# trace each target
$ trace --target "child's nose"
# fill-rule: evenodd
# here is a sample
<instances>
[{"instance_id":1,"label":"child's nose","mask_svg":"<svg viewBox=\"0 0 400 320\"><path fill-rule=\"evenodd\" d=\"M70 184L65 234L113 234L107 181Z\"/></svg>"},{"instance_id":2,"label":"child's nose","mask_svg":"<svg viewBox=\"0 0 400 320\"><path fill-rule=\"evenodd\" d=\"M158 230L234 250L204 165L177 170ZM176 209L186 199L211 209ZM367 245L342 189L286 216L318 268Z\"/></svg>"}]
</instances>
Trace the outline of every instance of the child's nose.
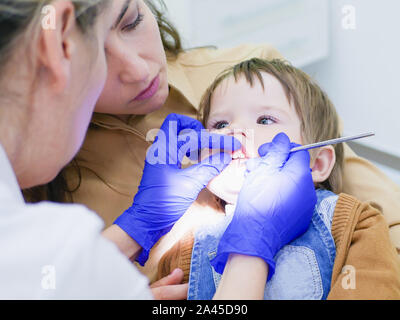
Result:
<instances>
[{"instance_id":1,"label":"child's nose","mask_svg":"<svg viewBox=\"0 0 400 320\"><path fill-rule=\"evenodd\" d=\"M255 144L254 135L254 129L250 129L232 128L228 134L236 138L242 145L242 152L248 157L254 157Z\"/></svg>"},{"instance_id":2,"label":"child's nose","mask_svg":"<svg viewBox=\"0 0 400 320\"><path fill-rule=\"evenodd\" d=\"M251 131L251 129L247 129L235 126L229 126L224 134L233 136L238 139L242 137L246 138L250 135Z\"/></svg>"}]
</instances>

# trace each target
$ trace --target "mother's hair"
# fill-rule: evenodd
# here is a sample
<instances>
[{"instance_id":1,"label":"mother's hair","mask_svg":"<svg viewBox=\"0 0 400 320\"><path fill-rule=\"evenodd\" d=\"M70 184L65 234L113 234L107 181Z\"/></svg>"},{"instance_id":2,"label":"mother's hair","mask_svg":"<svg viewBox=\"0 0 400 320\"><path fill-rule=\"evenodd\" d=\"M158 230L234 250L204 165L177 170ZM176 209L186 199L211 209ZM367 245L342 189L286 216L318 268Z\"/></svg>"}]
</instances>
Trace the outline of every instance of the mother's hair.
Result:
<instances>
[{"instance_id":1,"label":"mother's hair","mask_svg":"<svg viewBox=\"0 0 400 320\"><path fill-rule=\"evenodd\" d=\"M150 0L145 0L146 5L148 6L154 15L157 21L161 36L163 46L168 58L173 59L177 57L180 52L184 51L182 45L181 38L177 30L170 21L166 18L165 14L167 10L167 8L163 0Z\"/></svg>"}]
</instances>

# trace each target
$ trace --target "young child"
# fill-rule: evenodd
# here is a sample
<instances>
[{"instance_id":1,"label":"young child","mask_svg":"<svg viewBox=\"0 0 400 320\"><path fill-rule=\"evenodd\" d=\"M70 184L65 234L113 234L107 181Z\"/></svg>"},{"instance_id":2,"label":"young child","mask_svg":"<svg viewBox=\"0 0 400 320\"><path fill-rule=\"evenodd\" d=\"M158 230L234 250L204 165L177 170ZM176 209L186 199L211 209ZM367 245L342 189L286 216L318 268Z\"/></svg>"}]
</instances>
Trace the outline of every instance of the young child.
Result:
<instances>
[{"instance_id":1,"label":"young child","mask_svg":"<svg viewBox=\"0 0 400 320\"><path fill-rule=\"evenodd\" d=\"M302 145L340 137L339 119L334 107L325 93L303 72L280 60L267 61L258 59L251 59L235 66L222 73L207 90L201 102L202 120L205 128L217 133L233 135L242 142L242 149L232 154L232 162L221 174L212 180L208 186L210 201L216 201L223 214L208 224L204 224L181 240L162 257L159 266L159 277L165 276L175 268L180 266L186 273L189 284L188 299L212 299L222 275L215 272L209 261L215 256L219 240L231 220L235 203L245 178L246 162L252 158L259 157L257 148L273 139L278 133L283 132L294 142ZM343 164L343 145L327 146L310 151L312 175L315 185L318 199L310 226L306 233L280 250L276 256L276 272L265 288L265 299L325 299L329 293L332 270L335 258L335 244L331 232L332 220L341 187L341 172ZM207 197L206 190L201 197Z\"/></svg>"}]
</instances>

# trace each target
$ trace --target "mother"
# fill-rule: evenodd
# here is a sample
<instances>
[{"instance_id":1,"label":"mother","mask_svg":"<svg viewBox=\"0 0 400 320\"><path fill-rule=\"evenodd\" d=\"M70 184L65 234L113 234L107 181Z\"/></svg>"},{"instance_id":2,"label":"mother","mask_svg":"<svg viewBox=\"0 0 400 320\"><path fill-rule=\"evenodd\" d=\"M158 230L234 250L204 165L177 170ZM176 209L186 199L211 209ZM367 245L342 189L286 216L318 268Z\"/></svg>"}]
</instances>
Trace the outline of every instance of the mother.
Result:
<instances>
[{"instance_id":1,"label":"mother","mask_svg":"<svg viewBox=\"0 0 400 320\"><path fill-rule=\"evenodd\" d=\"M114 222L118 214L128 208L132 202L132 194L136 193L141 178L146 150L150 144L146 136L150 129L159 128L166 116L172 112L197 117L199 100L205 89L220 71L241 60L255 56L265 58L277 58L281 55L270 46L243 46L229 50L216 50L205 48L184 51L181 46L179 35L154 4L149 1L132 0L126 2L126 11L110 34L107 49L107 57L109 64L109 73L105 88L96 106L96 113L92 120L83 148L70 166L50 184L43 188L26 191L27 197L34 201L45 199L82 203L100 214L108 227ZM391 238L396 247L400 249L400 190L388 179L367 161L356 156L347 146L343 192L351 194L363 201L374 201L375 206L382 211L391 229ZM369 216L369 231L380 230L369 234L385 243L387 230L384 222L377 212ZM364 213L354 222L353 231L365 227L362 223L366 219ZM377 258L387 263L387 258L377 245L375 253ZM353 246L344 252L344 264L354 253ZM150 264L150 270L145 270L151 279L155 276ZM357 293L362 294L362 285ZM371 288L375 281L369 281Z\"/></svg>"}]
</instances>

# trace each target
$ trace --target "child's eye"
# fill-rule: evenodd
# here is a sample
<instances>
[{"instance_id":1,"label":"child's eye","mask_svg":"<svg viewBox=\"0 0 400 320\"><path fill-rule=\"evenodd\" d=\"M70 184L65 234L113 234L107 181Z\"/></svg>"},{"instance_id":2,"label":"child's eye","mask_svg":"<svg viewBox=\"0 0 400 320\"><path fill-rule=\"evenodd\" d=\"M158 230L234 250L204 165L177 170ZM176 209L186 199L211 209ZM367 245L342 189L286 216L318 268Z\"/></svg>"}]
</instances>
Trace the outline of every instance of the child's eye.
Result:
<instances>
[{"instance_id":1,"label":"child's eye","mask_svg":"<svg viewBox=\"0 0 400 320\"><path fill-rule=\"evenodd\" d=\"M213 128L218 130L226 128L229 124L227 121L221 121L217 122L212 126Z\"/></svg>"},{"instance_id":2,"label":"child's eye","mask_svg":"<svg viewBox=\"0 0 400 320\"><path fill-rule=\"evenodd\" d=\"M257 120L258 125L259 124L266 125L271 125L277 122L273 118L269 116L263 116L261 117Z\"/></svg>"}]
</instances>

